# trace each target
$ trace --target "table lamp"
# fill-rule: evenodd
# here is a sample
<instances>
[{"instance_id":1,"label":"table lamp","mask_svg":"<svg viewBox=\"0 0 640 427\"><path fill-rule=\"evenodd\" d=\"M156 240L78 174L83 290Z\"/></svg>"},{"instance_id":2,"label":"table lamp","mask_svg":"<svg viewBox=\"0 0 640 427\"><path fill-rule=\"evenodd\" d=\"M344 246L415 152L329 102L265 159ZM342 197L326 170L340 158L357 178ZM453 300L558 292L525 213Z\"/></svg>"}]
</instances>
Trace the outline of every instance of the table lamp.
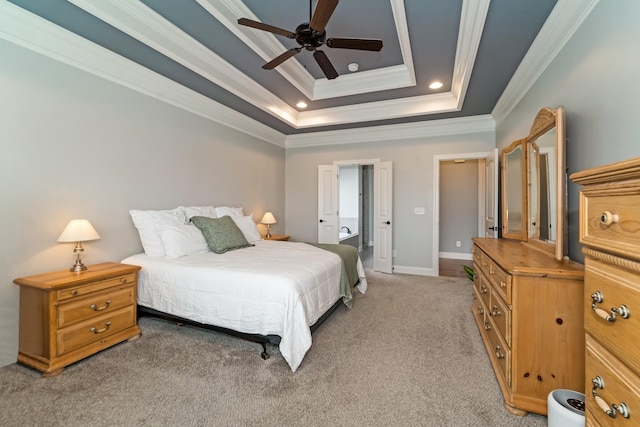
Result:
<instances>
[{"instance_id":1,"label":"table lamp","mask_svg":"<svg viewBox=\"0 0 640 427\"><path fill-rule=\"evenodd\" d=\"M270 229L271 225L276 223L277 222L274 216L271 212L266 212L263 217L261 221L261 223L266 225L267 228L267 232L265 236L266 239L270 239L271 237Z\"/></svg>"},{"instance_id":2,"label":"table lamp","mask_svg":"<svg viewBox=\"0 0 640 427\"><path fill-rule=\"evenodd\" d=\"M99 239L101 238L89 221L85 219L75 219L70 221L57 240L59 242L77 242L73 252L76 254L76 262L69 270L73 272L78 272L86 270L88 268L81 262L80 255L84 250L81 242Z\"/></svg>"}]
</instances>

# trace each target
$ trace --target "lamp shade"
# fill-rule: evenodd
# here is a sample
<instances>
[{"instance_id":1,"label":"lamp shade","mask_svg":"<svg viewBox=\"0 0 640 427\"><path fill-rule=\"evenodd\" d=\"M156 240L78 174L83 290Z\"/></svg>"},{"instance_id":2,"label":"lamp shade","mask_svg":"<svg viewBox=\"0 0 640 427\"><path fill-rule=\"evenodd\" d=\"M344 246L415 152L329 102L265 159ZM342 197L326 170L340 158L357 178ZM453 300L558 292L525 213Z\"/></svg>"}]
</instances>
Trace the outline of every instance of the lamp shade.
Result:
<instances>
[{"instance_id":1,"label":"lamp shade","mask_svg":"<svg viewBox=\"0 0 640 427\"><path fill-rule=\"evenodd\" d=\"M271 212L266 212L263 217L261 221L262 224L274 224L277 222L274 216Z\"/></svg>"},{"instance_id":2,"label":"lamp shade","mask_svg":"<svg viewBox=\"0 0 640 427\"><path fill-rule=\"evenodd\" d=\"M79 242L100 239L100 236L90 222L86 219L75 219L70 221L57 240L59 242Z\"/></svg>"}]
</instances>

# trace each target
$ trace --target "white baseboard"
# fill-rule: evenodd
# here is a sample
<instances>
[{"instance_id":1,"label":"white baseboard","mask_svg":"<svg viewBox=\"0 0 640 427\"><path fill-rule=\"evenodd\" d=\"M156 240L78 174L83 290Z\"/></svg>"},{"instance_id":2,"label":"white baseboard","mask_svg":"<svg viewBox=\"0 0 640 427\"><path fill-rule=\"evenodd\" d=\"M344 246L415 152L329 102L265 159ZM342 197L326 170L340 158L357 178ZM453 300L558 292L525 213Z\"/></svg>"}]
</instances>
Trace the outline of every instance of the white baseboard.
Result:
<instances>
[{"instance_id":1,"label":"white baseboard","mask_svg":"<svg viewBox=\"0 0 640 427\"><path fill-rule=\"evenodd\" d=\"M434 272L432 268L427 268L413 267L393 265L393 273L406 274L414 275L429 276L435 276Z\"/></svg>"},{"instance_id":2,"label":"white baseboard","mask_svg":"<svg viewBox=\"0 0 640 427\"><path fill-rule=\"evenodd\" d=\"M470 253L466 254L468 253L447 252L439 252L439 258L455 259L464 260L473 260L473 255Z\"/></svg>"}]
</instances>

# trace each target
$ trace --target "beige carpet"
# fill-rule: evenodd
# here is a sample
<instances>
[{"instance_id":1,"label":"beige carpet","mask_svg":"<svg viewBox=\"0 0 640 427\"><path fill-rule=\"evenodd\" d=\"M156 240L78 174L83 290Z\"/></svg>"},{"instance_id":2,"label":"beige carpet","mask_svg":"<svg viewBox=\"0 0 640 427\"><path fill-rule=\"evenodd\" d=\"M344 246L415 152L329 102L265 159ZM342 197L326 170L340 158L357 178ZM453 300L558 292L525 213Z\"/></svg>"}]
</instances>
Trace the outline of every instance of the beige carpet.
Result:
<instances>
[{"instance_id":1,"label":"beige carpet","mask_svg":"<svg viewBox=\"0 0 640 427\"><path fill-rule=\"evenodd\" d=\"M497 383L471 314L471 282L461 278L436 278L375 273L368 270L369 290L365 296L355 292L354 309L339 308L313 335L313 345L296 373L292 373L276 348L270 348L271 358L265 361L260 358L260 345L195 328L177 326L161 320L142 318L139 323L144 335L136 341L123 343L69 367L58 377L44 379L34 370L15 364L0 369L0 425L7 426L337 426L546 426L546 417L533 414L522 418L505 413Z\"/></svg>"}]
</instances>

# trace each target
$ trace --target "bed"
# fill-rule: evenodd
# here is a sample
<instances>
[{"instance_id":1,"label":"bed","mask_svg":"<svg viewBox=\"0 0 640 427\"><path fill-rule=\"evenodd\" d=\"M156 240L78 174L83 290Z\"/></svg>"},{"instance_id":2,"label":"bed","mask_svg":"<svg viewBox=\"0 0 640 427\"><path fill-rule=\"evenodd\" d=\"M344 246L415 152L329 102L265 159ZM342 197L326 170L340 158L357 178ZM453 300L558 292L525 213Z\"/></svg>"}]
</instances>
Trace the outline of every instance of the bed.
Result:
<instances>
[{"instance_id":1,"label":"bed","mask_svg":"<svg viewBox=\"0 0 640 427\"><path fill-rule=\"evenodd\" d=\"M324 315L340 304L351 305L351 289L355 284L360 292L365 293L367 285L363 266L356 250L354 266L349 267L357 273L346 279L344 258L333 252L339 245L329 245L325 247L305 243L262 240L253 240L248 246L222 253L201 250L178 256L141 253L126 258L121 262L141 266L138 279L138 305L141 313L161 314L188 321L193 324L207 325L250 338L260 338L266 353L266 342L277 343L281 353L293 373L297 370L312 343L312 327L322 320Z\"/></svg>"}]
</instances>

